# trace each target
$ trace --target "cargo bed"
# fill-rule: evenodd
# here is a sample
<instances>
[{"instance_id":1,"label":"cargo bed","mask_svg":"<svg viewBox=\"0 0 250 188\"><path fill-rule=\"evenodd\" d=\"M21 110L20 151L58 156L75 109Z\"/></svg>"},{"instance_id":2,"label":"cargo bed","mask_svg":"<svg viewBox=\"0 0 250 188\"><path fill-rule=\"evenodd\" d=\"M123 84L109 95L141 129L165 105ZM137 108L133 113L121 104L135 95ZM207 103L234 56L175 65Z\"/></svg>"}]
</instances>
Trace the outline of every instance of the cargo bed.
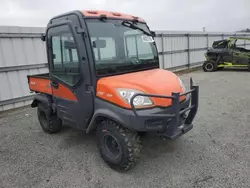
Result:
<instances>
[{"instance_id":1,"label":"cargo bed","mask_svg":"<svg viewBox=\"0 0 250 188\"><path fill-rule=\"evenodd\" d=\"M31 91L36 92L49 94L53 94L52 93L50 82L49 73L45 73L45 74L28 75L27 78L28 78L29 88Z\"/></svg>"}]
</instances>

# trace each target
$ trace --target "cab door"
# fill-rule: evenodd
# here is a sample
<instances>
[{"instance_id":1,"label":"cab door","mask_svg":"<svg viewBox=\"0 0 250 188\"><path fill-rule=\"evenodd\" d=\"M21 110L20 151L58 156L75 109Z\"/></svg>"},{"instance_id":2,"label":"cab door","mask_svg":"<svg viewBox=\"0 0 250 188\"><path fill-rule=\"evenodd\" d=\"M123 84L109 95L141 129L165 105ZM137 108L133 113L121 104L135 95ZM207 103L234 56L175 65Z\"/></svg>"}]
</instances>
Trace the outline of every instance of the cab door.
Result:
<instances>
[{"instance_id":1,"label":"cab door","mask_svg":"<svg viewBox=\"0 0 250 188\"><path fill-rule=\"evenodd\" d=\"M89 122L93 112L93 98L91 78L84 37L83 33L76 31L82 30L81 26L76 16L72 15L67 17L67 20L51 25L47 31L47 49L49 64L52 92L54 104L57 114L65 123L72 125L84 130Z\"/></svg>"}]
</instances>

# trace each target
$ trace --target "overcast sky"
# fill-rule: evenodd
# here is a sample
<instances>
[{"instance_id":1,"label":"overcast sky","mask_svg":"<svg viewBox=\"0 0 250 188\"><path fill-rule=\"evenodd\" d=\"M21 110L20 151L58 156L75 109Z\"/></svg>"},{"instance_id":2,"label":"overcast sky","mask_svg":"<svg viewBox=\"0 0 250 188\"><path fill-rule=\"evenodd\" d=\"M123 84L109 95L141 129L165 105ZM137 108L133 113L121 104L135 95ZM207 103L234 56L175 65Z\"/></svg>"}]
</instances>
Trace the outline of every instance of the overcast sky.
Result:
<instances>
[{"instance_id":1,"label":"overcast sky","mask_svg":"<svg viewBox=\"0 0 250 188\"><path fill-rule=\"evenodd\" d=\"M45 26L51 17L72 10L95 9L109 10L126 13L141 17L145 19L152 30L184 30L201 31L203 26L208 31L233 31L250 28L250 0L0 0L0 25L40 26Z\"/></svg>"}]
</instances>

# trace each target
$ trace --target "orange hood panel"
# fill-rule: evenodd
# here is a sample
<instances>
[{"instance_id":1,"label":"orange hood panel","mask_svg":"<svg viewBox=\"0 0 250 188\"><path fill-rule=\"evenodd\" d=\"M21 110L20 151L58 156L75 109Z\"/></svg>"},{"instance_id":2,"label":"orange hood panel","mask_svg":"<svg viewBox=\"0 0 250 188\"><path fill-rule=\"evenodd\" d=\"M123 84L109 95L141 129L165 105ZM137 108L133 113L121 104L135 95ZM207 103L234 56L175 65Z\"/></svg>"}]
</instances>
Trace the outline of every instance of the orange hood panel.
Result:
<instances>
[{"instance_id":1,"label":"orange hood panel","mask_svg":"<svg viewBox=\"0 0 250 188\"><path fill-rule=\"evenodd\" d=\"M97 83L97 91L96 95L101 98L105 100L109 101L123 107L130 108L130 105L125 102L118 94L116 90L118 88L122 88L135 89L143 92L144 93L149 94L166 95L171 96L173 92L178 92L182 93L182 89L177 76L173 73L169 71L161 69L154 69L152 70L142 71L138 72L125 74L121 75L106 77L99 79ZM171 106L171 100L169 99L151 98L155 106Z\"/></svg>"}]
</instances>

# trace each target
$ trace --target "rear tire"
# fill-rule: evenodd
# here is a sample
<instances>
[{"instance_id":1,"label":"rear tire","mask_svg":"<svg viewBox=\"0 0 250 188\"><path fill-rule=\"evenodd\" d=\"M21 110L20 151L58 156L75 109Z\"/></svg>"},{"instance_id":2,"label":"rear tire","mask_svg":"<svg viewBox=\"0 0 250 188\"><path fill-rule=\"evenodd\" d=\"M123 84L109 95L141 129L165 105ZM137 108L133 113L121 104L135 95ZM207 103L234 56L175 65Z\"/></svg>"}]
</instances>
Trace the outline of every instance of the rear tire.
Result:
<instances>
[{"instance_id":1,"label":"rear tire","mask_svg":"<svg viewBox=\"0 0 250 188\"><path fill-rule=\"evenodd\" d=\"M217 66L216 62L212 61L205 61L203 64L203 70L206 72L213 72L217 70Z\"/></svg>"},{"instance_id":2,"label":"rear tire","mask_svg":"<svg viewBox=\"0 0 250 188\"><path fill-rule=\"evenodd\" d=\"M39 103L38 106L37 110L38 118L40 124L44 132L51 134L54 133L60 132L62 128L62 123L61 119L56 116L55 114L49 115L48 116L48 112L42 103Z\"/></svg>"},{"instance_id":3,"label":"rear tire","mask_svg":"<svg viewBox=\"0 0 250 188\"><path fill-rule=\"evenodd\" d=\"M112 169L120 171L126 171L130 169L135 165L137 160L138 160L139 156L142 146L140 138L138 134L137 133L122 127L116 123L112 121L108 120L103 120L100 124L97 129L98 149L99 147L100 154L102 158Z\"/></svg>"}]
</instances>

